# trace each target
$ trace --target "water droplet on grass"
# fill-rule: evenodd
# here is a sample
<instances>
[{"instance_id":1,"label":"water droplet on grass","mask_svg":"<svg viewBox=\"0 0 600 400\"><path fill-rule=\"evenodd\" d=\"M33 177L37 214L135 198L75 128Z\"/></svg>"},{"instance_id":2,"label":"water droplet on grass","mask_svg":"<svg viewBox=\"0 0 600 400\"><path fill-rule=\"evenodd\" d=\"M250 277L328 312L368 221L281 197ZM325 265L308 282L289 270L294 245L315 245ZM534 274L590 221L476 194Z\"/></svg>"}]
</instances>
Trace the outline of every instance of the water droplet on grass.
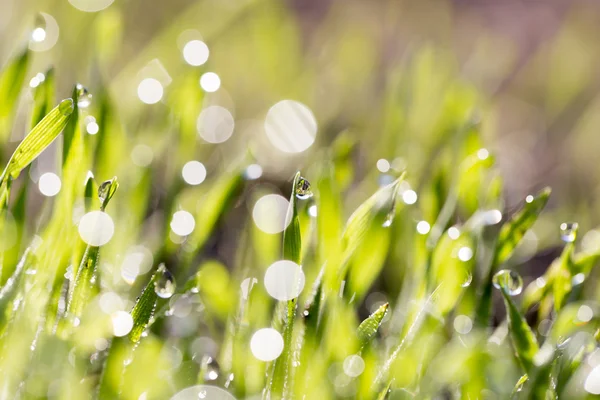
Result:
<instances>
[{"instance_id":1,"label":"water droplet on grass","mask_svg":"<svg viewBox=\"0 0 600 400\"><path fill-rule=\"evenodd\" d=\"M492 282L494 286L498 289L505 290L508 295L514 296L520 294L522 290L523 286L523 281L521 277L517 272L510 270L505 269L497 272L494 276Z\"/></svg>"},{"instance_id":2,"label":"water droplet on grass","mask_svg":"<svg viewBox=\"0 0 600 400\"><path fill-rule=\"evenodd\" d=\"M68 116L71 115L74 109L74 104L72 99L70 98L62 100L59 106L59 110L64 116Z\"/></svg>"},{"instance_id":3,"label":"water droplet on grass","mask_svg":"<svg viewBox=\"0 0 600 400\"><path fill-rule=\"evenodd\" d=\"M578 225L578 223L574 222L565 222L560 225L560 229L561 239L566 243L570 243L575 241L577 233Z\"/></svg>"},{"instance_id":4,"label":"water droplet on grass","mask_svg":"<svg viewBox=\"0 0 600 400\"><path fill-rule=\"evenodd\" d=\"M311 185L309 181L302 177L300 177L296 185L295 189L295 193L296 197L303 200L312 197L313 194L311 190Z\"/></svg>"},{"instance_id":5,"label":"water droplet on grass","mask_svg":"<svg viewBox=\"0 0 600 400\"><path fill-rule=\"evenodd\" d=\"M87 88L80 84L77 84L76 88L77 90L77 104L78 108L82 108L83 109L87 108L91 105L92 99L92 94L90 93L89 92Z\"/></svg>"},{"instance_id":6,"label":"water droplet on grass","mask_svg":"<svg viewBox=\"0 0 600 400\"><path fill-rule=\"evenodd\" d=\"M161 265L158 271L160 275L155 282L155 291L158 296L162 298L170 298L174 294L176 287L176 283L174 278L172 274L166 269L164 265Z\"/></svg>"}]
</instances>

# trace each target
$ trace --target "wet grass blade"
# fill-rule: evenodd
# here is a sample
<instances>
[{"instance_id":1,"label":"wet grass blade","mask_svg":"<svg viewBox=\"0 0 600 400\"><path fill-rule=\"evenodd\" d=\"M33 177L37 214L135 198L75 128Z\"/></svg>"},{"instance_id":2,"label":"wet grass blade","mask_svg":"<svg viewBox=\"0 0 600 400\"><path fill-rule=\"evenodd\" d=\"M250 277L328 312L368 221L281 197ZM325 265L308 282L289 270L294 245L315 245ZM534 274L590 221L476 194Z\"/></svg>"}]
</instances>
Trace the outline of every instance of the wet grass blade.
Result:
<instances>
[{"instance_id":1,"label":"wet grass blade","mask_svg":"<svg viewBox=\"0 0 600 400\"><path fill-rule=\"evenodd\" d=\"M533 365L533 358L539 350L539 347L535 336L524 317L512 300L509 294L502 287L501 292L505 303L510 334L515 351L520 362L526 372L531 372Z\"/></svg>"},{"instance_id":2,"label":"wet grass blade","mask_svg":"<svg viewBox=\"0 0 600 400\"><path fill-rule=\"evenodd\" d=\"M64 128L69 120L74 108L74 103L72 99L65 99L41 120L31 131L19 145L11 157L0 179L0 183L5 185L7 179L16 179L22 170L34 160L46 147L52 143Z\"/></svg>"},{"instance_id":3,"label":"wet grass blade","mask_svg":"<svg viewBox=\"0 0 600 400\"><path fill-rule=\"evenodd\" d=\"M515 249L523 238L525 234L534 224L537 220L539 215L546 205L548 201L551 191L548 187L541 191L529 201L525 202L523 209L518 212L508 221L502 227L499 233L496 249L495 262L496 267L502 264L511 256Z\"/></svg>"},{"instance_id":4,"label":"wet grass blade","mask_svg":"<svg viewBox=\"0 0 600 400\"><path fill-rule=\"evenodd\" d=\"M133 320L133 327L128 337L131 342L136 343L141 339L143 333L150 323L152 317L153 317L159 297L156 292L156 285L163 274L168 273L164 265L161 264L153 275L137 300L131 312Z\"/></svg>"},{"instance_id":5,"label":"wet grass blade","mask_svg":"<svg viewBox=\"0 0 600 400\"><path fill-rule=\"evenodd\" d=\"M359 325L357 333L359 340L361 348L365 347L375 336L386 314L389 307L389 303L386 303L381 306L373 313L367 318Z\"/></svg>"},{"instance_id":6,"label":"wet grass blade","mask_svg":"<svg viewBox=\"0 0 600 400\"><path fill-rule=\"evenodd\" d=\"M547 203L551 192L550 188L545 188L535 196L527 197L524 207L502 226L497 239L495 252L493 258L492 264L485 278L476 315L476 321L478 326L487 326L490 318L492 294L492 279L496 269L510 257L527 232L534 224Z\"/></svg>"},{"instance_id":7,"label":"wet grass blade","mask_svg":"<svg viewBox=\"0 0 600 400\"><path fill-rule=\"evenodd\" d=\"M272 371L272 375L269 385L268 392L275 398L287 398L286 392L290 389L291 360L293 349L293 328L295 323L298 298L294 298L286 303L283 331L284 346L282 354L273 362ZM297 208L296 188L301 184L303 179L298 171L293 181L288 212L288 218L290 218L290 222L283 235L283 258L301 264L301 249L302 245Z\"/></svg>"}]
</instances>

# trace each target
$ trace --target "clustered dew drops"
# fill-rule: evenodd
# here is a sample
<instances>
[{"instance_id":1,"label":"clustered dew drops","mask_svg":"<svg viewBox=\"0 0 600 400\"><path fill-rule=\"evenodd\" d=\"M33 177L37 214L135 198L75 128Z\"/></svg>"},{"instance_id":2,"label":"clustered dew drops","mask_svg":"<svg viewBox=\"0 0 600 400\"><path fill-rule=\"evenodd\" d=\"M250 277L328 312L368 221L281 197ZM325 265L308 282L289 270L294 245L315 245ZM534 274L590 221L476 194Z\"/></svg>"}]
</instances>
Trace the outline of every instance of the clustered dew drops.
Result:
<instances>
[{"instance_id":1,"label":"clustered dew drops","mask_svg":"<svg viewBox=\"0 0 600 400\"><path fill-rule=\"evenodd\" d=\"M78 108L84 109L88 108L91 104L92 100L92 95L88 90L87 88L80 84L76 84L77 96L77 104Z\"/></svg>"},{"instance_id":2,"label":"clustered dew drops","mask_svg":"<svg viewBox=\"0 0 600 400\"><path fill-rule=\"evenodd\" d=\"M566 243L571 243L575 241L577 233L578 225L578 223L574 222L565 222L560 225L560 233L562 241Z\"/></svg>"},{"instance_id":3,"label":"clustered dew drops","mask_svg":"<svg viewBox=\"0 0 600 400\"><path fill-rule=\"evenodd\" d=\"M520 294L522 290L523 286L523 281L520 275L516 272L511 270L504 269L497 272L493 277L492 284L498 289L503 290L509 295L514 296Z\"/></svg>"}]
</instances>

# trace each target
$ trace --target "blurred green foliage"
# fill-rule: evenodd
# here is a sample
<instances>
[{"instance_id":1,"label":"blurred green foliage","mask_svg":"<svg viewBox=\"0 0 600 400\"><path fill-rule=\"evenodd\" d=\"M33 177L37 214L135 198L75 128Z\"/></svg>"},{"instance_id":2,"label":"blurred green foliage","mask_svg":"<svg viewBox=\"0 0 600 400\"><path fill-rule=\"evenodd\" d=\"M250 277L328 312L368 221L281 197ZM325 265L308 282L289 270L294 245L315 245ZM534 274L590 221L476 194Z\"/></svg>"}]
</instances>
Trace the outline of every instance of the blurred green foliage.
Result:
<instances>
[{"instance_id":1,"label":"blurred green foliage","mask_svg":"<svg viewBox=\"0 0 600 400\"><path fill-rule=\"evenodd\" d=\"M0 160L5 166L0 187L0 398L114 399L265 399L550 398L586 399L600 393L598 274L595 269L600 257L599 234L591 224L597 214L590 204L572 205L562 189L554 202L549 189L533 190L554 182L516 175L509 163L531 149L531 140L559 142L553 132L580 126L583 133L595 127L587 92L586 83L595 82L588 66L598 55L577 39L592 28L592 17L573 11L554 41L522 66L508 45L493 35L478 38L466 65L445 39L453 3L417 2L324 2L324 10L313 4L319 18L304 15L297 3L268 0L174 2L140 13L138 2L115 2L94 13L77 9L90 0L45 3L49 15L29 4L7 6L17 19L0 18L2 54L6 61L0 75ZM502 99L511 84L521 88L544 85L544 116L553 123L543 135L503 139L493 127L528 126L527 108ZM276 139L268 120L273 105L289 98L306 106L281 117ZM210 49L206 62L189 62L184 45L201 39ZM228 111L209 137L201 115L208 110ZM277 260L295 268L293 275L276 275L276 288L265 277ZM318 128L303 152L286 152L281 149L303 145L314 121ZM220 86L215 90L200 82L208 71L219 74ZM549 80L527 71L549 59ZM201 161L201 170L187 176L189 161ZM496 70L483 60L492 52L500 62ZM268 343L259 343L262 328L273 330ZM561 221L565 215L575 215L583 227ZM414 21L436 21L430 33ZM91 228L83 223L83 216L99 216ZM258 204L268 196L272 200L262 212ZM230 138L217 136L231 125ZM522 144L514 159L506 155ZM260 218L277 220L266 227Z\"/></svg>"}]
</instances>

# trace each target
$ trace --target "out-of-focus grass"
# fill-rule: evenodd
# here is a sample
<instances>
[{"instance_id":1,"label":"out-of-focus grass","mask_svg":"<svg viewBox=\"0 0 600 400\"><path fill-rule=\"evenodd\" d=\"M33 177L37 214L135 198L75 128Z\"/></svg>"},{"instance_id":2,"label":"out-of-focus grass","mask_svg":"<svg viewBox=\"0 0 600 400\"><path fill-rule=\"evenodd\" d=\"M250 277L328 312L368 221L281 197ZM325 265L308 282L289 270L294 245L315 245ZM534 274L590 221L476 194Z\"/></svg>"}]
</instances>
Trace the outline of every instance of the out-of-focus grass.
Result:
<instances>
[{"instance_id":1,"label":"out-of-focus grass","mask_svg":"<svg viewBox=\"0 0 600 400\"><path fill-rule=\"evenodd\" d=\"M417 41L400 54L378 47L398 31L407 5L334 3L314 30L279 0L237 2L201 1L192 4L133 51L124 41L133 11L117 3L97 13L83 13L66 2L52 11L61 33L54 38L46 17L44 25L22 25L28 40L14 44L0 76L0 135L4 170L0 182L0 398L240 399L427 398L587 398L600 393L598 288L595 267L599 260L598 233L567 223L558 231L564 209L550 199L549 189L523 196L520 207L504 206L503 185L515 190L510 176L503 181L489 133L499 106L484 85L469 80L447 46ZM549 86L548 113L562 119L560 112L583 87L580 80L565 79ZM564 248L541 276L526 268L538 245ZM194 67L183 59L185 43L202 39L211 51L206 62ZM584 17L568 23L554 50L567 48L587 23ZM287 98L307 105L271 120L274 104L301 107ZM206 72L217 72L221 83L215 90L202 83ZM211 109L222 119L209 126L199 115ZM430 9L426 2L407 11L411 16ZM431 18L443 22L448 8L437 9ZM587 225L590 209L572 217ZM573 51L578 72L585 57ZM571 71L557 59L557 69L568 76ZM58 40L50 49L39 51L45 41ZM318 127L314 144L311 138L313 123ZM342 17L362 21L356 27ZM481 61L474 51L471 67Z\"/></svg>"}]
</instances>

